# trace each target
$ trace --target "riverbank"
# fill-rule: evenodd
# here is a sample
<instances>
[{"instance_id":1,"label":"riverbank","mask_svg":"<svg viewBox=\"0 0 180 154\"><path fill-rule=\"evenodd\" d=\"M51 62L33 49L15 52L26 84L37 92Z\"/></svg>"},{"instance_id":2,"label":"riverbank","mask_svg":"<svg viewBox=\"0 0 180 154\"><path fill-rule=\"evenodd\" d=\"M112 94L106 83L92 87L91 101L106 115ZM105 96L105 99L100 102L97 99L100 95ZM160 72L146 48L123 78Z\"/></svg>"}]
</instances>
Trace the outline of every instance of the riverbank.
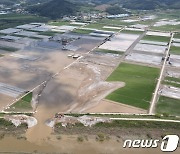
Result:
<instances>
[{"instance_id":1,"label":"riverbank","mask_svg":"<svg viewBox=\"0 0 180 154\"><path fill-rule=\"evenodd\" d=\"M98 123L93 126L89 127L85 127L83 124L77 123L73 125L69 124L65 127L62 126L61 123L57 123L54 128L54 133L56 134L77 135L83 136L92 135L96 136L97 139L99 135L103 136L103 140L104 140L110 136L114 136L117 140L120 138L124 140L125 139L130 138L133 136L139 139L147 139L151 138L156 139L160 139L164 137L165 135L170 134L175 134L180 135L180 123L163 122L145 121L131 121L119 120L115 120L109 123Z\"/></svg>"},{"instance_id":2,"label":"riverbank","mask_svg":"<svg viewBox=\"0 0 180 154\"><path fill-rule=\"evenodd\" d=\"M0 120L0 140L1 140L6 136L13 136L19 139L22 138L20 139L24 138L25 140L25 133L28 127L26 123L25 125L25 123L20 125L17 127L12 123L11 122L6 120L2 118Z\"/></svg>"},{"instance_id":3,"label":"riverbank","mask_svg":"<svg viewBox=\"0 0 180 154\"><path fill-rule=\"evenodd\" d=\"M52 130L51 135L44 139L39 142L31 142L27 139L23 137L27 129L27 125L23 124L16 128L12 123L7 121L3 119L0 119L0 132L5 134L0 140L0 153L19 153L17 154L25 153L48 154L54 153L61 154L59 153L77 154L81 154L85 153L90 154L92 153L97 154L105 153L116 154L122 153L131 154L131 153L138 154L155 154L153 153L161 154L160 148L154 149L123 149L124 140L129 139L157 139L161 140L165 135L170 134L175 134L180 135L180 124L176 123L144 121L124 121L122 120L105 123L98 123L90 127L86 127L82 124L78 123L74 124L73 125L69 124L65 127L62 126L61 123L57 123L54 128L50 129ZM175 154L180 152L179 147L175 153Z\"/></svg>"}]
</instances>

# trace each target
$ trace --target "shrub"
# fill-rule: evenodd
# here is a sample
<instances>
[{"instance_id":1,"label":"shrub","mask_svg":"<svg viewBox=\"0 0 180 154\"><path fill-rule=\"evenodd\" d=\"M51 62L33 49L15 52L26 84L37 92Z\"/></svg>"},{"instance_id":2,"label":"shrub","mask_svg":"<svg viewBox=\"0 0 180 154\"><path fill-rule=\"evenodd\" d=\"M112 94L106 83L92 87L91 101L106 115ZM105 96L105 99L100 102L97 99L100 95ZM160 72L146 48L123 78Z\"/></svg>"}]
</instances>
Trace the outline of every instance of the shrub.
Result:
<instances>
[{"instance_id":1,"label":"shrub","mask_svg":"<svg viewBox=\"0 0 180 154\"><path fill-rule=\"evenodd\" d=\"M79 142L83 142L84 140L85 139L81 136L78 136L77 141Z\"/></svg>"}]
</instances>

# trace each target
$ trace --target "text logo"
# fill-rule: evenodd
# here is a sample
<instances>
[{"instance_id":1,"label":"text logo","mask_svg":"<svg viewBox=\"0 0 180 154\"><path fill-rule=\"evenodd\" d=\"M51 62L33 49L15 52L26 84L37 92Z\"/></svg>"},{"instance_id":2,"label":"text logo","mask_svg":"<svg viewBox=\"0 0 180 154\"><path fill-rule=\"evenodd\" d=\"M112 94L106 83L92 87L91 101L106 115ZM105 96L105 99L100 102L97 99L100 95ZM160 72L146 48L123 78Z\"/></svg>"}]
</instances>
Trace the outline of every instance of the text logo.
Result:
<instances>
[{"instance_id":1,"label":"text logo","mask_svg":"<svg viewBox=\"0 0 180 154\"><path fill-rule=\"evenodd\" d=\"M156 148L158 147L158 143L160 143L160 140L154 140L150 139L152 140L126 140L124 143L123 148ZM165 136L162 140L161 145L161 151L166 152L172 152L176 150L178 146L179 141L179 137L176 135L169 135Z\"/></svg>"},{"instance_id":2,"label":"text logo","mask_svg":"<svg viewBox=\"0 0 180 154\"><path fill-rule=\"evenodd\" d=\"M176 150L178 146L179 141L179 137L176 135L168 135L164 137L161 145L161 150L164 152L172 152Z\"/></svg>"}]
</instances>

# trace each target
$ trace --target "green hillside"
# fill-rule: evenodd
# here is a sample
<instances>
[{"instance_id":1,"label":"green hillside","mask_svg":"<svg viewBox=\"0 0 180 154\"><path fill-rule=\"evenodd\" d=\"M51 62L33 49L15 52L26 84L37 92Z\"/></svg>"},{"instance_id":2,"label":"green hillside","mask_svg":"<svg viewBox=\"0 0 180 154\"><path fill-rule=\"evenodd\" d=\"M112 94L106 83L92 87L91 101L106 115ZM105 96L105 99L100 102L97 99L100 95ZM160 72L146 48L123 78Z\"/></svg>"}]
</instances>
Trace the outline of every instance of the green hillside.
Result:
<instances>
[{"instance_id":1,"label":"green hillside","mask_svg":"<svg viewBox=\"0 0 180 154\"><path fill-rule=\"evenodd\" d=\"M29 10L32 14L33 13L43 16L48 17L52 19L55 19L60 18L65 15L75 15L78 10L78 8L79 8L77 4L64 0L52 0L52 1L44 3L39 5L35 5L28 8L28 12Z\"/></svg>"}]
</instances>

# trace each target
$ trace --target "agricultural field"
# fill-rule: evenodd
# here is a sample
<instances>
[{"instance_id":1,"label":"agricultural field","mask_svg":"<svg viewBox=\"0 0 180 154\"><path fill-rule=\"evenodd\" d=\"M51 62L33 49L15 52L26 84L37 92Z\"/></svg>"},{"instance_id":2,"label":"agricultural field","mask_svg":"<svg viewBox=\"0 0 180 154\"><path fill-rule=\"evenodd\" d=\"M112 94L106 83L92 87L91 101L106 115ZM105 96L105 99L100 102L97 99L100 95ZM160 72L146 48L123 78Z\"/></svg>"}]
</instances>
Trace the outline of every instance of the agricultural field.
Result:
<instances>
[{"instance_id":1,"label":"agricultural field","mask_svg":"<svg viewBox=\"0 0 180 154\"><path fill-rule=\"evenodd\" d=\"M167 10L165 11L161 11L157 13L157 18L154 26L151 27L152 30L168 31L170 32L171 31L179 31L180 27L180 24L176 23L180 21L178 20L180 17L179 15L180 11L178 10Z\"/></svg>"},{"instance_id":2,"label":"agricultural field","mask_svg":"<svg viewBox=\"0 0 180 154\"><path fill-rule=\"evenodd\" d=\"M84 27L87 28L94 29L107 31L111 31L116 32L120 31L120 29L113 28L113 26L108 28L105 28L105 26L110 26L110 24L98 23L100 22L96 23L92 23ZM120 28L119 25L118 28Z\"/></svg>"},{"instance_id":3,"label":"agricultural field","mask_svg":"<svg viewBox=\"0 0 180 154\"><path fill-rule=\"evenodd\" d=\"M137 65L130 64L126 63L123 63L119 65L119 67L108 77L107 81L113 82L117 81L121 81L126 83L125 87L119 89L115 91L105 98L107 99L118 102L126 104L145 109L147 110L149 108L149 104L154 90L156 85L156 80L159 74L159 69L155 68Z\"/></svg>"},{"instance_id":4,"label":"agricultural field","mask_svg":"<svg viewBox=\"0 0 180 154\"><path fill-rule=\"evenodd\" d=\"M165 113L171 115L173 115L180 116L180 109L179 111L180 101L177 99L175 99L167 97L161 96L159 99L157 106L156 112L158 113L162 113L160 114Z\"/></svg>"},{"instance_id":5,"label":"agricultural field","mask_svg":"<svg viewBox=\"0 0 180 154\"><path fill-rule=\"evenodd\" d=\"M171 77L165 77L164 82L163 80L163 84L170 85L174 87L179 87L180 89L180 79L179 78Z\"/></svg>"},{"instance_id":6,"label":"agricultural field","mask_svg":"<svg viewBox=\"0 0 180 154\"><path fill-rule=\"evenodd\" d=\"M163 84L175 87L179 87L180 89L180 84L177 83L173 81L167 80L162 82L164 83Z\"/></svg>"},{"instance_id":7,"label":"agricultural field","mask_svg":"<svg viewBox=\"0 0 180 154\"><path fill-rule=\"evenodd\" d=\"M121 33L132 34L142 34L143 32L142 31L138 31L128 30L122 30Z\"/></svg>"},{"instance_id":8,"label":"agricultural field","mask_svg":"<svg viewBox=\"0 0 180 154\"><path fill-rule=\"evenodd\" d=\"M151 36L147 35L142 39L145 40L151 41L164 42L169 42L170 38L169 37L159 36Z\"/></svg>"},{"instance_id":9,"label":"agricultural field","mask_svg":"<svg viewBox=\"0 0 180 154\"><path fill-rule=\"evenodd\" d=\"M13 52L18 51L18 49L13 47L1 46L0 44L0 50L3 50L9 52Z\"/></svg>"},{"instance_id":10,"label":"agricultural field","mask_svg":"<svg viewBox=\"0 0 180 154\"><path fill-rule=\"evenodd\" d=\"M179 29L180 29L180 25L165 25L163 26L153 27L150 29L154 30L167 31L175 31Z\"/></svg>"},{"instance_id":11,"label":"agricultural field","mask_svg":"<svg viewBox=\"0 0 180 154\"><path fill-rule=\"evenodd\" d=\"M171 46L170 51L171 55L172 54L180 55L180 47Z\"/></svg>"},{"instance_id":12,"label":"agricultural field","mask_svg":"<svg viewBox=\"0 0 180 154\"><path fill-rule=\"evenodd\" d=\"M37 34L42 35L49 36L53 36L57 34L57 32L51 31L46 31L44 32L40 32Z\"/></svg>"},{"instance_id":13,"label":"agricultural field","mask_svg":"<svg viewBox=\"0 0 180 154\"><path fill-rule=\"evenodd\" d=\"M20 100L18 101L14 104L9 107L6 111L17 112L31 112L33 109L31 103L33 95L34 94L30 93L29 94L25 96Z\"/></svg>"},{"instance_id":14,"label":"agricultural field","mask_svg":"<svg viewBox=\"0 0 180 154\"><path fill-rule=\"evenodd\" d=\"M149 25L147 26L151 25L156 21L158 20L156 19L151 19L153 20L140 21L135 22L135 24L136 24Z\"/></svg>"},{"instance_id":15,"label":"agricultural field","mask_svg":"<svg viewBox=\"0 0 180 154\"><path fill-rule=\"evenodd\" d=\"M88 25L84 28L98 29L100 30L104 28L102 27L106 25L107 24L96 23L92 23Z\"/></svg>"},{"instance_id":16,"label":"agricultural field","mask_svg":"<svg viewBox=\"0 0 180 154\"><path fill-rule=\"evenodd\" d=\"M108 25L118 26L122 27L123 26L131 25L134 23L131 23L125 22L119 19L120 20L116 19L118 20L114 19L103 19L99 21L100 23Z\"/></svg>"},{"instance_id":17,"label":"agricultural field","mask_svg":"<svg viewBox=\"0 0 180 154\"><path fill-rule=\"evenodd\" d=\"M0 0L0 153L55 153L107 153L111 154L128 153L148 154L161 152L160 148L151 148L127 149L119 146L126 140L142 139L147 141L157 139L160 145L166 135L175 134L180 136L180 38L180 10L171 8L180 6L173 2L168 5L155 2L161 0L138 0L138 4L132 0L48 0ZM176 153L180 153L178 147Z\"/></svg>"},{"instance_id":18,"label":"agricultural field","mask_svg":"<svg viewBox=\"0 0 180 154\"><path fill-rule=\"evenodd\" d=\"M72 32L79 34L89 34L93 32L93 30L83 29L76 29Z\"/></svg>"},{"instance_id":19,"label":"agricultural field","mask_svg":"<svg viewBox=\"0 0 180 154\"><path fill-rule=\"evenodd\" d=\"M50 25L57 26L70 25L70 22L66 21L68 22L64 21L55 21L47 23Z\"/></svg>"},{"instance_id":20,"label":"agricultural field","mask_svg":"<svg viewBox=\"0 0 180 154\"><path fill-rule=\"evenodd\" d=\"M111 50L102 49L98 49L96 50L95 51L95 52L100 53L104 53L117 54L121 55L125 53L124 52Z\"/></svg>"},{"instance_id":21,"label":"agricultural field","mask_svg":"<svg viewBox=\"0 0 180 154\"><path fill-rule=\"evenodd\" d=\"M161 11L157 12L158 19L178 19L180 16L180 11L178 10L163 10L165 11Z\"/></svg>"},{"instance_id":22,"label":"agricultural field","mask_svg":"<svg viewBox=\"0 0 180 154\"><path fill-rule=\"evenodd\" d=\"M180 89L180 79L173 77L167 77L169 76L165 77L164 81L163 79L163 84L168 85L175 87L179 87Z\"/></svg>"},{"instance_id":23,"label":"agricultural field","mask_svg":"<svg viewBox=\"0 0 180 154\"><path fill-rule=\"evenodd\" d=\"M9 14L5 15L0 15L0 30L3 29L10 28L20 25L27 24L33 22L46 22L49 20L46 18L37 16L31 15L13 14Z\"/></svg>"},{"instance_id":24,"label":"agricultural field","mask_svg":"<svg viewBox=\"0 0 180 154\"><path fill-rule=\"evenodd\" d=\"M179 38L180 40L180 33L176 33L174 36L174 38Z\"/></svg>"}]
</instances>

